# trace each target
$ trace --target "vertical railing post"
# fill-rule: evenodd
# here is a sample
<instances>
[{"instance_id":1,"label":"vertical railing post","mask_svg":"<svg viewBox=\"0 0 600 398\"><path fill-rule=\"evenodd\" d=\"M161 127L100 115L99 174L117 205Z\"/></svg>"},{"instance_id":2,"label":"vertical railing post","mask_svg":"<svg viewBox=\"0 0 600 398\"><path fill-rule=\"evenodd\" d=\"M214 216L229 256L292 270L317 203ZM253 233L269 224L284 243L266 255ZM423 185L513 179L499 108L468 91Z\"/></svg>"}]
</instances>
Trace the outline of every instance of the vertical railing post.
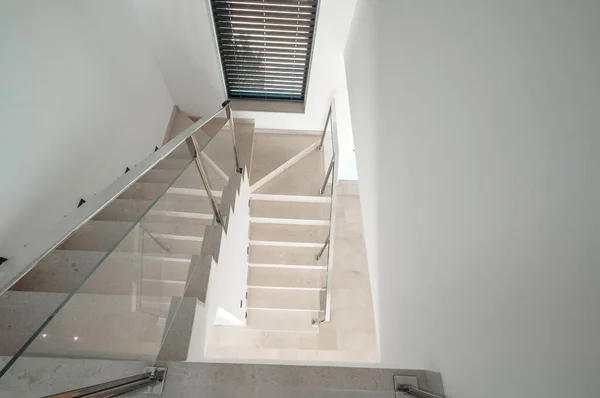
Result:
<instances>
[{"instance_id":1,"label":"vertical railing post","mask_svg":"<svg viewBox=\"0 0 600 398\"><path fill-rule=\"evenodd\" d=\"M329 165L328 170L325 177L323 184L319 192L322 196L324 194L327 183L330 177L334 166L335 160L335 156L332 156L332 158Z\"/></svg>"},{"instance_id":2,"label":"vertical railing post","mask_svg":"<svg viewBox=\"0 0 600 398\"><path fill-rule=\"evenodd\" d=\"M325 250L329 244L330 242L330 236L329 234L323 246L320 251L316 257L316 260L320 260Z\"/></svg>"},{"instance_id":3,"label":"vertical railing post","mask_svg":"<svg viewBox=\"0 0 600 398\"><path fill-rule=\"evenodd\" d=\"M213 195L209 177L203 164L201 160L200 154L200 150L199 145L194 135L193 135L188 138L188 147L194 150L193 156L200 175L215 215L215 219L218 224L222 224L223 220L219 208Z\"/></svg>"},{"instance_id":4,"label":"vertical railing post","mask_svg":"<svg viewBox=\"0 0 600 398\"><path fill-rule=\"evenodd\" d=\"M236 143L235 130L235 126L232 114L231 107L231 100L227 100L221 105L226 108L226 113L231 130L232 135L233 149L236 167L236 172L241 174L242 170L241 165L239 159Z\"/></svg>"},{"instance_id":5,"label":"vertical railing post","mask_svg":"<svg viewBox=\"0 0 600 398\"><path fill-rule=\"evenodd\" d=\"M332 109L330 105L327 117L321 138L320 143L318 147L318 150L322 150L325 137L327 130L327 128L331 118Z\"/></svg>"}]
</instances>

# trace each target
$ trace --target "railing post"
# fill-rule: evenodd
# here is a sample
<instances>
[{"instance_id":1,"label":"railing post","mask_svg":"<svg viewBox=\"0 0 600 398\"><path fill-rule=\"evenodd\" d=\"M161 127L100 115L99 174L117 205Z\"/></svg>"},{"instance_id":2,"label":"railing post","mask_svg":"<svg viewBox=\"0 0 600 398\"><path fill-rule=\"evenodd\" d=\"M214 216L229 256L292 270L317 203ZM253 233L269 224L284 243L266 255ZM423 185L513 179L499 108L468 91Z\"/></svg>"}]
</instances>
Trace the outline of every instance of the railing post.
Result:
<instances>
[{"instance_id":1,"label":"railing post","mask_svg":"<svg viewBox=\"0 0 600 398\"><path fill-rule=\"evenodd\" d=\"M333 169L335 161L335 156L332 156L332 158L329 165L328 170L325 177L323 184L319 192L322 196L324 194L326 186Z\"/></svg>"},{"instance_id":2,"label":"railing post","mask_svg":"<svg viewBox=\"0 0 600 398\"><path fill-rule=\"evenodd\" d=\"M203 164L201 160L199 144L193 135L188 138L188 146L193 148L194 152L193 156L196 164L209 199L214 212L215 218L218 224L222 224L223 220L218 206L212 192L210 180Z\"/></svg>"},{"instance_id":3,"label":"railing post","mask_svg":"<svg viewBox=\"0 0 600 398\"><path fill-rule=\"evenodd\" d=\"M316 257L316 260L320 260L325 250L329 244L330 242L330 236L329 234L323 246L320 251Z\"/></svg>"},{"instance_id":4,"label":"railing post","mask_svg":"<svg viewBox=\"0 0 600 398\"><path fill-rule=\"evenodd\" d=\"M320 143L317 149L320 150L322 150L325 137L327 130L327 128L331 118L332 109L330 105L329 109L325 125L321 138Z\"/></svg>"},{"instance_id":5,"label":"railing post","mask_svg":"<svg viewBox=\"0 0 600 398\"><path fill-rule=\"evenodd\" d=\"M225 107L227 116L230 126L232 134L233 149L236 167L236 172L241 174L242 170L240 163L237 150L235 132L235 126L232 114L231 107L231 100L226 100L222 105L222 107Z\"/></svg>"}]
</instances>

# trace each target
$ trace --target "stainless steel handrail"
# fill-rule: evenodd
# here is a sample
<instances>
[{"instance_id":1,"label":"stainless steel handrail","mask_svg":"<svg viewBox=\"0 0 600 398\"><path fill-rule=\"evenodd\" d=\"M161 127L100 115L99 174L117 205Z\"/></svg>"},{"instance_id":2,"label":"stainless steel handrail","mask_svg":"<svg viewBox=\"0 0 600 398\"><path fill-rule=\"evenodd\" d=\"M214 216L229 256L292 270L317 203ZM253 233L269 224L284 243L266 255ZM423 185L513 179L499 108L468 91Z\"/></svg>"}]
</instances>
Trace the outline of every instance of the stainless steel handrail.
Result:
<instances>
[{"instance_id":1,"label":"stainless steel handrail","mask_svg":"<svg viewBox=\"0 0 600 398\"><path fill-rule=\"evenodd\" d=\"M406 396L410 396L418 398L444 398L443 396L424 391L410 384L403 384L397 387L397 393L401 393Z\"/></svg>"},{"instance_id":2,"label":"stainless steel handrail","mask_svg":"<svg viewBox=\"0 0 600 398\"><path fill-rule=\"evenodd\" d=\"M331 208L329 234L324 244L315 258L319 261L328 247L327 265L326 292L324 314L312 320L313 325L316 324L329 321L331 317L331 293L332 279L333 249L335 241L335 206L337 194L336 180L339 161L339 154L337 148L337 124L335 118L335 101L333 100L330 105L325 124L318 149L322 150L329 125L331 125L332 155L324 181L319 193L324 194L328 181L331 180L332 187L331 192Z\"/></svg>"},{"instance_id":3,"label":"stainless steel handrail","mask_svg":"<svg viewBox=\"0 0 600 398\"><path fill-rule=\"evenodd\" d=\"M325 124L318 148L316 149L321 150L322 150L325 137L327 130L328 125L331 119L332 113L332 106L330 105L326 120Z\"/></svg>"},{"instance_id":4,"label":"stainless steel handrail","mask_svg":"<svg viewBox=\"0 0 600 398\"><path fill-rule=\"evenodd\" d=\"M232 115L231 104L231 100L224 101L222 105L226 111L227 118L229 122L231 130L233 146L233 151L236 167L236 173L242 173L242 170L237 150L235 132L235 126L234 121Z\"/></svg>"},{"instance_id":5,"label":"stainless steel handrail","mask_svg":"<svg viewBox=\"0 0 600 398\"><path fill-rule=\"evenodd\" d=\"M93 197L72 213L63 218L52 230L41 235L32 242L21 249L0 266L0 295L5 292L49 253L62 243L81 227L90 220L158 164L209 122L220 114L229 104L222 107L209 118L201 118L176 136L133 168L127 173L118 178L114 182L101 192ZM205 145L211 140L201 143Z\"/></svg>"},{"instance_id":6,"label":"stainless steel handrail","mask_svg":"<svg viewBox=\"0 0 600 398\"><path fill-rule=\"evenodd\" d=\"M319 191L320 195L324 195L326 187L328 182L335 164L335 154L333 154L332 158L329 165L324 181Z\"/></svg>"},{"instance_id":7,"label":"stainless steel handrail","mask_svg":"<svg viewBox=\"0 0 600 398\"><path fill-rule=\"evenodd\" d=\"M102 398L116 397L158 384L164 384L167 372L167 368L147 368L145 373L137 375L114 380L104 383L98 384L44 397L45 398L81 398L85 397ZM159 391L162 392L162 386L160 386ZM159 394L151 394L154 395L161 395Z\"/></svg>"},{"instance_id":8,"label":"stainless steel handrail","mask_svg":"<svg viewBox=\"0 0 600 398\"><path fill-rule=\"evenodd\" d=\"M199 155L201 150L197 141L193 135L188 138L188 146L190 146L190 150L193 150L194 159L200 175L201 179L203 183L211 204L212 209L215 216L215 219L218 224L222 224L223 220L218 206L212 192L212 188L208 174L205 168L201 158Z\"/></svg>"}]
</instances>

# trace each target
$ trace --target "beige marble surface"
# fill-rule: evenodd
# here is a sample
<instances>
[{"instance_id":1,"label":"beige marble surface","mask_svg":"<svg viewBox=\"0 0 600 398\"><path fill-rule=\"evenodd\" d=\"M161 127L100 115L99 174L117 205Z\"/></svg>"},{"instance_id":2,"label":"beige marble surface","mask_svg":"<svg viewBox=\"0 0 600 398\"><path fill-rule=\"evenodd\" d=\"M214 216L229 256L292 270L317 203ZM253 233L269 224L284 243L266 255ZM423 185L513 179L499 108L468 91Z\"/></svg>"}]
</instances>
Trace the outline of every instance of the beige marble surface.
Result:
<instances>
[{"instance_id":1,"label":"beige marble surface","mask_svg":"<svg viewBox=\"0 0 600 398\"><path fill-rule=\"evenodd\" d=\"M255 136L253 160L251 171L250 185L252 185L279 167L318 140L318 137L307 135L260 134Z\"/></svg>"},{"instance_id":2,"label":"beige marble surface","mask_svg":"<svg viewBox=\"0 0 600 398\"><path fill-rule=\"evenodd\" d=\"M221 398L225 397L272 398L388 398L393 396L393 375L415 376L418 378L419 387L426 390L430 388L432 376L439 376L426 371L394 369L370 369L361 367L302 366L253 364L166 362L162 364L168 368L165 389L162 396L172 398ZM61 358L24 358L18 362L4 378L0 379L0 398L36 398L113 380L142 373L145 367L152 365L152 362L93 360ZM433 393L443 394L442 385L437 389L430 389ZM7 358L0 358L0 367L6 362Z\"/></svg>"},{"instance_id":3,"label":"beige marble surface","mask_svg":"<svg viewBox=\"0 0 600 398\"><path fill-rule=\"evenodd\" d=\"M339 195L335 208L336 214L336 237L332 281L331 322L321 323L318 329L298 331L269 331L219 327L213 331L214 340L210 342L207 355L211 357L224 358L244 358L297 361L317 361L355 363L379 362L379 358L366 254L361 217L360 199L359 195ZM293 291L258 289L249 289L252 304L269 308L279 308L283 307L317 311L321 307L318 292L305 291L303 297ZM253 247L250 259L280 258L276 248L267 248L270 253L262 254L263 248ZM279 316L276 312L266 314L275 319ZM310 259L310 253L305 259Z\"/></svg>"},{"instance_id":4,"label":"beige marble surface","mask_svg":"<svg viewBox=\"0 0 600 398\"><path fill-rule=\"evenodd\" d=\"M309 154L278 176L257 190L256 193L265 194L306 195L319 196L319 189L321 188L326 172L323 165L323 153L315 150Z\"/></svg>"}]
</instances>

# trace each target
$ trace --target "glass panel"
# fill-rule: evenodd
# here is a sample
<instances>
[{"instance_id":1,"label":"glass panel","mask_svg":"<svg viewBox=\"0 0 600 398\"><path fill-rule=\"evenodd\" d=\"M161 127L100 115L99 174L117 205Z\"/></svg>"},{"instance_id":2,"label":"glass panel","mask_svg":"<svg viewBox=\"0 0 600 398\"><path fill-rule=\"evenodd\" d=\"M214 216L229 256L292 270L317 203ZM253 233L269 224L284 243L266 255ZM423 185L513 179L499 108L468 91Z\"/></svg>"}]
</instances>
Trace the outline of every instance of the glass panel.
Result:
<instances>
[{"instance_id":1,"label":"glass panel","mask_svg":"<svg viewBox=\"0 0 600 398\"><path fill-rule=\"evenodd\" d=\"M4 373L19 356L60 356L117 359L147 359L155 357L166 319L166 309L152 313L139 310L149 295L161 297L165 295L163 291L142 292L144 259L159 252L148 244L148 233L139 221L161 203L160 199L177 178L183 175L192 161L188 148L178 148L125 192L84 225L53 251L0 298L0 316L3 320L0 335L2 354L13 357L0 373Z\"/></svg>"},{"instance_id":2,"label":"glass panel","mask_svg":"<svg viewBox=\"0 0 600 398\"><path fill-rule=\"evenodd\" d=\"M0 352L7 360L0 364L0 378L19 357L59 357L156 361L164 344L170 344L168 360L185 360L189 343L174 345L168 341L169 331L177 338L175 314L193 309L197 298L186 300L184 296L190 280L199 261L205 227L215 222L212 205L193 157L193 147L184 143L158 164L48 255L0 298ZM222 128L227 120L224 109L218 116L207 123L195 135L199 150L206 149L215 165L206 166L214 176L217 189L223 189L229 176L236 171L233 154L231 132ZM217 206L221 195L212 187ZM217 177L226 182L220 185Z\"/></svg>"},{"instance_id":3,"label":"glass panel","mask_svg":"<svg viewBox=\"0 0 600 398\"><path fill-rule=\"evenodd\" d=\"M214 223L214 213L210 199L193 156L193 145L182 144L49 254L0 298L0 348L3 358L0 364L0 379L21 358L30 361L42 355L59 366L65 357L76 358L142 360L185 360L189 349L191 323L199 297L205 294L208 273L200 257L205 227ZM207 123L194 136L201 152L199 159L209 177L217 207L230 178L235 172L232 132L224 111Z\"/></svg>"}]
</instances>

